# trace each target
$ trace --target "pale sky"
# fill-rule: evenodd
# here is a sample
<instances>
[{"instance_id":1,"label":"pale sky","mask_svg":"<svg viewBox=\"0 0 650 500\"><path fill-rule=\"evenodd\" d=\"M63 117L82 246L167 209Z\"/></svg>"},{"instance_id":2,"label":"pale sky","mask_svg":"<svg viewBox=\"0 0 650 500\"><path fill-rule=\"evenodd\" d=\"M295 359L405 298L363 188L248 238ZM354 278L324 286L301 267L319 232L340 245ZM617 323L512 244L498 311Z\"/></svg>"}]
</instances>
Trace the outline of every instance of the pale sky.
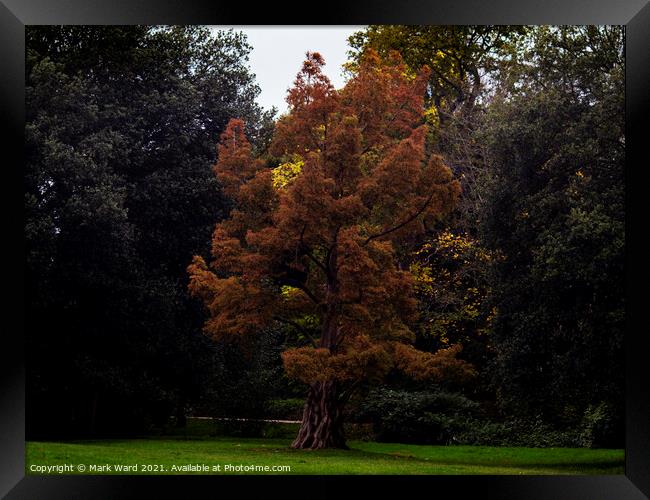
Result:
<instances>
[{"instance_id":1,"label":"pale sky","mask_svg":"<svg viewBox=\"0 0 650 500\"><path fill-rule=\"evenodd\" d=\"M325 60L324 72L337 90L345 84L341 66L347 61L348 37L355 32L361 30L364 26L213 26L212 29L225 29L232 28L236 31L243 31L247 36L248 42L253 48L249 57L249 64L252 73L256 74L256 81L262 90L257 102L265 109L269 109L274 105L278 111L277 117L288 109L285 100L287 89L292 85L305 57L306 51L319 52Z\"/></svg>"}]
</instances>

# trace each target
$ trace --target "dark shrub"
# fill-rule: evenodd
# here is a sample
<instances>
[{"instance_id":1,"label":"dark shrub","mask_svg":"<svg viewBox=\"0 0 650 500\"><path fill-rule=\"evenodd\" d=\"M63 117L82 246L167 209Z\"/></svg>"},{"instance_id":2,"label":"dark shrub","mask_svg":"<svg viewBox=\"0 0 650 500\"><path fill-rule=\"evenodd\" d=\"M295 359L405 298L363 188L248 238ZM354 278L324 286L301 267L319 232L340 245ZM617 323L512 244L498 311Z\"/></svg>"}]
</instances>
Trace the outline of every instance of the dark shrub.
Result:
<instances>
[{"instance_id":1,"label":"dark shrub","mask_svg":"<svg viewBox=\"0 0 650 500\"><path fill-rule=\"evenodd\" d=\"M276 399L272 400L267 403L265 415L268 419L291 420L301 420L303 410L305 403L304 399L294 398L288 399Z\"/></svg>"},{"instance_id":2,"label":"dark shrub","mask_svg":"<svg viewBox=\"0 0 650 500\"><path fill-rule=\"evenodd\" d=\"M582 422L580 430L580 437L582 446L593 448L607 448L620 447L624 446L624 432L621 415L617 414L613 406L604 402L597 405L590 405L586 410Z\"/></svg>"},{"instance_id":3,"label":"dark shrub","mask_svg":"<svg viewBox=\"0 0 650 500\"><path fill-rule=\"evenodd\" d=\"M455 422L458 417L469 415L474 412L478 405L460 394L443 392L428 392L422 391L412 392L399 390L379 389L371 392L361 404L359 410L359 419L368 419L372 421L376 439L382 441L414 442L432 444L448 444L453 442Z\"/></svg>"},{"instance_id":4,"label":"dark shrub","mask_svg":"<svg viewBox=\"0 0 650 500\"><path fill-rule=\"evenodd\" d=\"M456 433L453 437L453 442L459 444L493 446L551 447L581 447L578 431L570 429L564 430L557 430L544 423L540 419L532 420L513 419L502 422L497 422L472 418L461 422L457 421Z\"/></svg>"}]
</instances>

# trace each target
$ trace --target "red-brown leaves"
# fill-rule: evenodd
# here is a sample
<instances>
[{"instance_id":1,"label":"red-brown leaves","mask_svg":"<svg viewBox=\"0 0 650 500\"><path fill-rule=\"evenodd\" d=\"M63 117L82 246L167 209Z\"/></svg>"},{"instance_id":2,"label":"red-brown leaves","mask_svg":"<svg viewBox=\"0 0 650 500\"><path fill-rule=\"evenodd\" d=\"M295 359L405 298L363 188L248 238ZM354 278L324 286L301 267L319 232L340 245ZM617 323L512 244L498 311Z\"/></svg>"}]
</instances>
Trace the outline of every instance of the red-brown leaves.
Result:
<instances>
[{"instance_id":1,"label":"red-brown leaves","mask_svg":"<svg viewBox=\"0 0 650 500\"><path fill-rule=\"evenodd\" d=\"M324 58L317 52L307 52L306 57L301 70L298 74L293 86L289 91L286 99L291 108L291 113L307 113L318 116L320 115L324 116L329 113L334 105L331 101L334 94L334 89L329 80L322 72L322 68L325 64Z\"/></svg>"},{"instance_id":2,"label":"red-brown leaves","mask_svg":"<svg viewBox=\"0 0 650 500\"><path fill-rule=\"evenodd\" d=\"M357 116L345 116L340 120L329 120L327 147L323 152L322 157L323 168L326 176L335 180L337 188L335 196L339 197L348 195L355 191L357 181L361 176L360 163L362 134L358 124Z\"/></svg>"},{"instance_id":3,"label":"red-brown leaves","mask_svg":"<svg viewBox=\"0 0 650 500\"><path fill-rule=\"evenodd\" d=\"M343 89L341 98L345 106L355 113L364 132L363 149L365 150L371 147L381 147L386 144L409 136L412 129L423 123L423 104L424 92L429 73L428 68L424 68L416 75L411 73L397 52L392 52L388 61L382 61L374 50L368 50L361 61L358 73Z\"/></svg>"},{"instance_id":4,"label":"red-brown leaves","mask_svg":"<svg viewBox=\"0 0 650 500\"><path fill-rule=\"evenodd\" d=\"M352 337L344 349L334 352L321 348L305 347L287 350L282 355L284 366L288 376L306 383L321 382L332 380L340 381L379 380L391 369L396 369L417 380L445 380L462 383L474 377L476 373L471 366L456 357L463 348L458 345L432 353L419 351L409 345L396 342L378 342L365 335Z\"/></svg>"},{"instance_id":5,"label":"red-brown leaves","mask_svg":"<svg viewBox=\"0 0 650 500\"><path fill-rule=\"evenodd\" d=\"M463 346L457 345L442 349L435 353L422 352L409 345L393 343L395 366L409 376L417 380L452 380L458 382L463 382L475 376L475 371L470 365L456 358Z\"/></svg>"},{"instance_id":6,"label":"red-brown leaves","mask_svg":"<svg viewBox=\"0 0 650 500\"><path fill-rule=\"evenodd\" d=\"M218 263L218 268L224 272L235 274L243 272L243 267L240 259L243 251L241 243L239 238L231 237L227 230L221 225L218 224L213 234L212 247L212 254L215 263Z\"/></svg>"},{"instance_id":7,"label":"red-brown leaves","mask_svg":"<svg viewBox=\"0 0 650 500\"><path fill-rule=\"evenodd\" d=\"M414 338L410 328L416 317L412 275L396 265L396 247L421 232L425 218L436 219L450 211L459 193L459 186L440 157L426 157L423 97L427 69L416 75L409 72L396 53L386 62L369 50L358 71L341 92L335 91L321 70L324 62L318 53L310 53L287 98L291 111L277 123L271 153L280 157L291 175L274 184L274 173L251 156L251 148L243 134L243 122L232 120L220 140L216 175L235 204L228 218L216 226L210 268L198 257L189 268L191 292L203 300L211 316L204 329L213 337L251 334L277 320L300 332L303 339L314 338L314 347L298 347L282 354L287 374L306 382L380 377L394 367L416 378L468 375L467 367L455 358L458 351L453 349L434 354L422 353L408 345Z\"/></svg>"},{"instance_id":8,"label":"red-brown leaves","mask_svg":"<svg viewBox=\"0 0 650 500\"><path fill-rule=\"evenodd\" d=\"M213 169L217 178L221 183L225 193L229 196L234 197L237 193L240 186L254 175L259 170L260 166L259 162L252 159L251 154L251 146L244 134L244 122L239 119L231 119L228 124L224 132L221 134L220 141L217 147L218 155L218 161Z\"/></svg>"},{"instance_id":9,"label":"red-brown leaves","mask_svg":"<svg viewBox=\"0 0 650 500\"><path fill-rule=\"evenodd\" d=\"M282 355L283 363L288 376L306 383L320 382L335 380L342 382L349 381L380 379L388 372L392 365L391 357L387 351L384 344L374 342L367 336L355 336L348 342L344 348L333 354L329 349L306 347L286 350Z\"/></svg>"},{"instance_id":10,"label":"red-brown leaves","mask_svg":"<svg viewBox=\"0 0 650 500\"><path fill-rule=\"evenodd\" d=\"M217 283L218 279L216 275L210 271L204 259L199 256L194 256L192 263L188 266L187 270L190 277L189 290L192 295L200 298L206 302L210 300L213 294L213 290L217 287Z\"/></svg>"},{"instance_id":11,"label":"red-brown leaves","mask_svg":"<svg viewBox=\"0 0 650 500\"><path fill-rule=\"evenodd\" d=\"M310 383L330 380L334 374L331 370L329 360L331 357L329 349L324 348L302 347L300 348L290 349L282 353L282 357L285 370L287 374L290 378L302 381L306 383Z\"/></svg>"},{"instance_id":12,"label":"red-brown leaves","mask_svg":"<svg viewBox=\"0 0 650 500\"><path fill-rule=\"evenodd\" d=\"M304 154L310 151L317 151L322 149L324 138L324 130L329 116L337 107L338 97L336 92L329 80L322 72L324 61L320 54L308 52L306 60L296 78L293 88L290 89L286 100L290 108L290 115L281 118L276 125L275 137L270 149L272 154L279 156L292 153Z\"/></svg>"},{"instance_id":13,"label":"red-brown leaves","mask_svg":"<svg viewBox=\"0 0 650 500\"><path fill-rule=\"evenodd\" d=\"M205 333L215 339L224 337L241 335L259 330L267 323L270 312L269 306L270 302L261 289L252 285L244 283L235 276L222 279L218 277L208 269L204 260L196 256L188 269L190 280L189 289L192 295L199 297L203 300L210 314L209 318L204 327Z\"/></svg>"}]
</instances>

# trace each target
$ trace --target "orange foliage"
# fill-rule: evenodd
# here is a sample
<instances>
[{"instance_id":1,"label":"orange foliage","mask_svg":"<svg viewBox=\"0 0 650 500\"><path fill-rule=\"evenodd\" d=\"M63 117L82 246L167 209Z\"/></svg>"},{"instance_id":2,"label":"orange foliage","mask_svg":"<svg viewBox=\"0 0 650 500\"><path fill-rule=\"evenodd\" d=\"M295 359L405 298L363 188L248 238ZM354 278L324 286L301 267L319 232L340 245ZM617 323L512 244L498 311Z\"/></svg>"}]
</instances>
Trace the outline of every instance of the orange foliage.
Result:
<instances>
[{"instance_id":1,"label":"orange foliage","mask_svg":"<svg viewBox=\"0 0 650 500\"><path fill-rule=\"evenodd\" d=\"M460 382L467 380L475 375L475 371L469 364L460 362L456 357L462 349L462 346L458 344L445 349L440 350L435 353L423 352L416 349L409 345L401 344L394 344L394 356L396 367L408 375L416 380L437 379L454 380Z\"/></svg>"},{"instance_id":2,"label":"orange foliage","mask_svg":"<svg viewBox=\"0 0 650 500\"><path fill-rule=\"evenodd\" d=\"M289 349L282 355L287 374L308 383L380 377L394 367L418 379L469 376L472 370L457 358L457 347L433 354L419 352L410 345L416 310L411 272L398 268L394 251L403 240L423 233L425 221L438 219L452 209L461 189L440 156L426 157L423 92L428 76L428 68L413 76L395 53L385 62L369 50L355 75L341 91L336 91L322 72L323 58L317 53L309 54L287 98L291 112L279 120L271 147L272 153L289 161L301 160L299 172L280 189L273 185L272 172L251 156L251 147L244 135L242 120L232 120L221 137L216 175L235 205L228 218L215 226L210 267L198 256L189 267L191 293L203 300L210 315L204 331L214 337L251 334L276 320L292 327L305 339L312 339L312 345Z\"/></svg>"},{"instance_id":3,"label":"orange foliage","mask_svg":"<svg viewBox=\"0 0 650 500\"><path fill-rule=\"evenodd\" d=\"M251 146L244 134L244 122L239 119L231 119L225 130L221 135L217 150L219 161L215 166L214 171L218 179L221 183L226 194L232 197L237 196L240 186L252 177L260 168L260 163L252 160L251 155Z\"/></svg>"}]
</instances>

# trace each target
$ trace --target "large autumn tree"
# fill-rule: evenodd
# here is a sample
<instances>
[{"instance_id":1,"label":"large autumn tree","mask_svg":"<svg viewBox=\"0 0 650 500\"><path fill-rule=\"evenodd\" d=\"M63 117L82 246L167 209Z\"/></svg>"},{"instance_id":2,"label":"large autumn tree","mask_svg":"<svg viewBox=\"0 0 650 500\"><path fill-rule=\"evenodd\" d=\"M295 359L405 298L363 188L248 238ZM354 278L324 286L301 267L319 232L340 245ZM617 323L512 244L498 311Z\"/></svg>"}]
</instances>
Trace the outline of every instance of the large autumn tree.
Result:
<instances>
[{"instance_id":1,"label":"large autumn tree","mask_svg":"<svg viewBox=\"0 0 650 500\"><path fill-rule=\"evenodd\" d=\"M292 446L296 448L346 447L342 429L343 406L361 381L376 381L395 368L417 379L470 375L472 368L456 358L457 346L433 353L418 351L412 345L416 309L412 274L399 260L404 248L453 207L461 188L440 156L426 157L423 91L430 73L426 67L414 76L395 52L385 62L370 50L346 86L337 92L322 72L323 60L318 53L309 53L288 95L289 113L278 121L270 152L283 161L273 170L253 156L241 120L231 120L220 140L215 174L234 203L228 218L215 226L210 263L197 256L189 267L191 292L203 300L209 312L205 333L218 338L252 336L275 322L287 325L302 341L282 354L287 375L306 383L309 388L300 431Z\"/></svg>"}]
</instances>

